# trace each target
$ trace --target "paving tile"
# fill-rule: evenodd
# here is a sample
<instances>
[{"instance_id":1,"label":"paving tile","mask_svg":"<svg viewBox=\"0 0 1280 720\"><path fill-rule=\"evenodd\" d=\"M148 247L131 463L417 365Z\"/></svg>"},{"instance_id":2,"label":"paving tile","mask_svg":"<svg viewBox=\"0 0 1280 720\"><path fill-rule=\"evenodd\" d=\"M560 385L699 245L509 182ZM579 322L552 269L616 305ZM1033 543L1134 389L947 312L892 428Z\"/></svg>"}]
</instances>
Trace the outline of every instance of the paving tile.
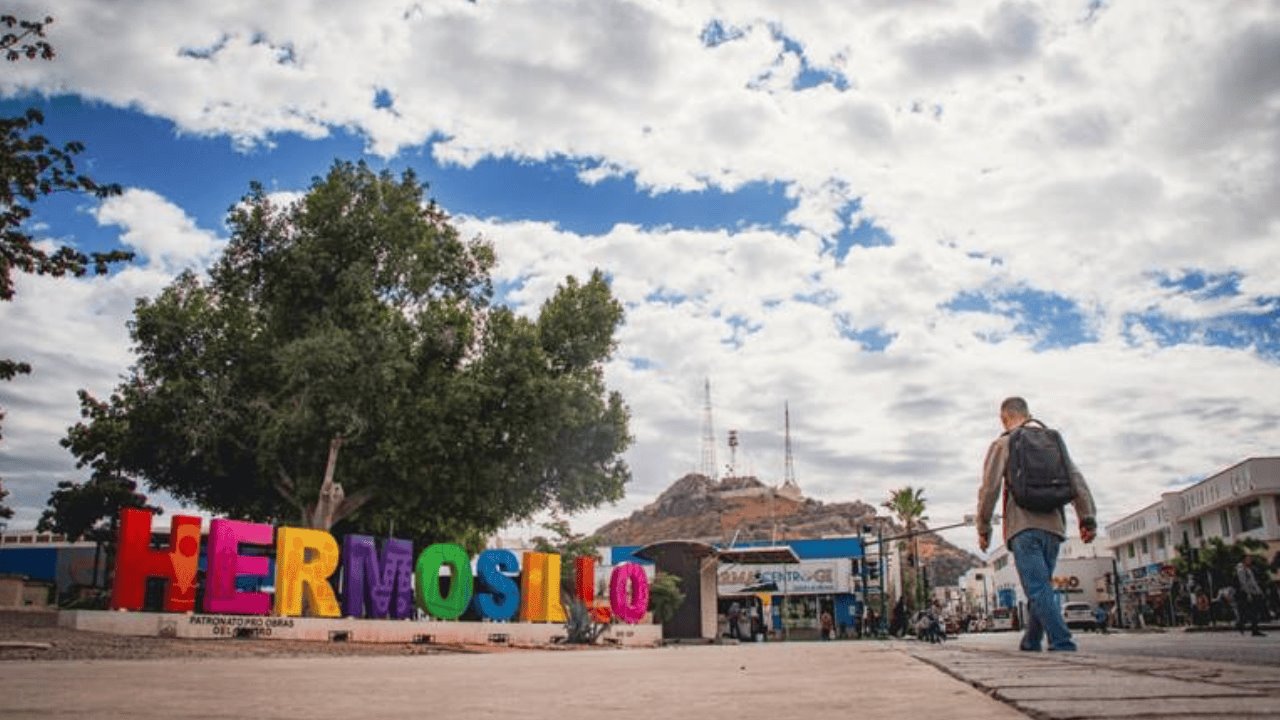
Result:
<instances>
[{"instance_id":1,"label":"paving tile","mask_svg":"<svg viewBox=\"0 0 1280 720\"><path fill-rule=\"evenodd\" d=\"M1240 720L1255 718L1276 718L1280 713L1280 706L1273 697L1248 698L1232 697L1215 697L1211 698L1178 698L1135 700L1117 699L1036 700L1015 703L1015 707L1026 712L1038 713L1056 720L1073 720L1089 718L1163 718L1176 717L1181 720L1186 716L1211 715L1231 717Z\"/></svg>"}]
</instances>

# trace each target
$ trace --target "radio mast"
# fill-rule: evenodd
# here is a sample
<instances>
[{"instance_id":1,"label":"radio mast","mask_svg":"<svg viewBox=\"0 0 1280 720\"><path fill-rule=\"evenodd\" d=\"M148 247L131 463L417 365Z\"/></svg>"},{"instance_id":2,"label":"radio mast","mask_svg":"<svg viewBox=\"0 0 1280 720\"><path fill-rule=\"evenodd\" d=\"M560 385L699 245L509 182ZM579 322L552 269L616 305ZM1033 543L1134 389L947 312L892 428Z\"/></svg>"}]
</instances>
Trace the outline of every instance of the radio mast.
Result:
<instances>
[{"instance_id":1,"label":"radio mast","mask_svg":"<svg viewBox=\"0 0 1280 720\"><path fill-rule=\"evenodd\" d=\"M718 480L718 471L715 448L715 435L713 426L711 393L709 377L705 381L705 393L704 410L702 422L701 453L700 473L713 480Z\"/></svg>"}]
</instances>

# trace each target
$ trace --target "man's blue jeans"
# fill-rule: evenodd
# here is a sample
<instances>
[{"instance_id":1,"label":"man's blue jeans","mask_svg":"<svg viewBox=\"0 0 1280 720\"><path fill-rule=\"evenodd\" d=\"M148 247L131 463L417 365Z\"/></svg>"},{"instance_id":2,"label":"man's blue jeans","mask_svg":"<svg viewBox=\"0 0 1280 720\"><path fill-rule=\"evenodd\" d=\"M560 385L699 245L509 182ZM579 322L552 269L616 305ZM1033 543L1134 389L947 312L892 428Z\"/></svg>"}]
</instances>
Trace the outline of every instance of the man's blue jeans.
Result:
<instances>
[{"instance_id":1,"label":"man's blue jeans","mask_svg":"<svg viewBox=\"0 0 1280 720\"><path fill-rule=\"evenodd\" d=\"M1020 532L1008 541L1024 592L1028 599L1029 611L1024 634L1019 649L1040 651L1043 637L1047 634L1051 651L1075 651L1077 647L1061 613L1058 597L1053 588L1052 579L1061 539L1052 533L1037 529L1028 529Z\"/></svg>"}]
</instances>

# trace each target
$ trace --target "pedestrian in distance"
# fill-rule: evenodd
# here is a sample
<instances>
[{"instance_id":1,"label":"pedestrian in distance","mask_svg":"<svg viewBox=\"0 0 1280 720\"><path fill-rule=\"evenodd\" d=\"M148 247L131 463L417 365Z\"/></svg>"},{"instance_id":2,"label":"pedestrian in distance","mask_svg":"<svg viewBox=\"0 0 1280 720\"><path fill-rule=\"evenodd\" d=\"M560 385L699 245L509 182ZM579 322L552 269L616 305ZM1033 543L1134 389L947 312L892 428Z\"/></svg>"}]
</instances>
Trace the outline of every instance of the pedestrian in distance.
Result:
<instances>
[{"instance_id":1,"label":"pedestrian in distance","mask_svg":"<svg viewBox=\"0 0 1280 720\"><path fill-rule=\"evenodd\" d=\"M904 597L899 597L891 610L889 630L889 635L900 637L905 635L908 622Z\"/></svg>"},{"instance_id":2,"label":"pedestrian in distance","mask_svg":"<svg viewBox=\"0 0 1280 720\"><path fill-rule=\"evenodd\" d=\"M727 612L728 628L728 635L730 639L741 639L740 628L739 624L741 612L741 607L737 601L733 601L729 607Z\"/></svg>"},{"instance_id":3,"label":"pedestrian in distance","mask_svg":"<svg viewBox=\"0 0 1280 720\"><path fill-rule=\"evenodd\" d=\"M1004 542L1011 551L1022 588L1028 600L1029 613L1019 648L1025 651L1039 651L1047 634L1050 651L1077 651L1077 645L1065 623L1052 583L1059 547L1066 537L1066 504L1073 505L1082 541L1090 544L1096 536L1095 503L1086 482L1069 455L1060 435L1032 417L1026 400L1012 396L1001 403L999 416L1004 432L990 444L984 463L976 520L979 547L986 552L991 540L992 519L997 503L1001 506Z\"/></svg>"},{"instance_id":4,"label":"pedestrian in distance","mask_svg":"<svg viewBox=\"0 0 1280 720\"><path fill-rule=\"evenodd\" d=\"M1236 581L1238 586L1236 594L1237 610L1237 629L1243 635L1245 625L1249 623L1252 636L1266 636L1259 629L1259 618L1263 611L1265 601L1264 596L1253 570L1253 556L1246 554L1236 568Z\"/></svg>"},{"instance_id":5,"label":"pedestrian in distance","mask_svg":"<svg viewBox=\"0 0 1280 720\"><path fill-rule=\"evenodd\" d=\"M1094 613L1095 623L1097 631L1102 634L1108 634L1108 626L1107 622L1108 618L1108 612L1101 604L1095 608Z\"/></svg>"}]
</instances>

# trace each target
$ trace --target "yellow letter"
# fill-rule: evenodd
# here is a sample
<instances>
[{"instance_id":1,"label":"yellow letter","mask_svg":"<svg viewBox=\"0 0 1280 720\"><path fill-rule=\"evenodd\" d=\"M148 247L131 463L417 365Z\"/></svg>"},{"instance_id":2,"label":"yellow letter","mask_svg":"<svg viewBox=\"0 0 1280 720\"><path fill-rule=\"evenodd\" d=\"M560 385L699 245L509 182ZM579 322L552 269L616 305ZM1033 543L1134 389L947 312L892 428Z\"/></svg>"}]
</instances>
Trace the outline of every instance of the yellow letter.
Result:
<instances>
[{"instance_id":1,"label":"yellow letter","mask_svg":"<svg viewBox=\"0 0 1280 720\"><path fill-rule=\"evenodd\" d=\"M325 617L340 617L341 613L333 589L327 580L337 569L340 555L338 544L331 534L321 530L281 527L277 533L274 613L281 616L302 616L304 595L310 615Z\"/></svg>"}]
</instances>

